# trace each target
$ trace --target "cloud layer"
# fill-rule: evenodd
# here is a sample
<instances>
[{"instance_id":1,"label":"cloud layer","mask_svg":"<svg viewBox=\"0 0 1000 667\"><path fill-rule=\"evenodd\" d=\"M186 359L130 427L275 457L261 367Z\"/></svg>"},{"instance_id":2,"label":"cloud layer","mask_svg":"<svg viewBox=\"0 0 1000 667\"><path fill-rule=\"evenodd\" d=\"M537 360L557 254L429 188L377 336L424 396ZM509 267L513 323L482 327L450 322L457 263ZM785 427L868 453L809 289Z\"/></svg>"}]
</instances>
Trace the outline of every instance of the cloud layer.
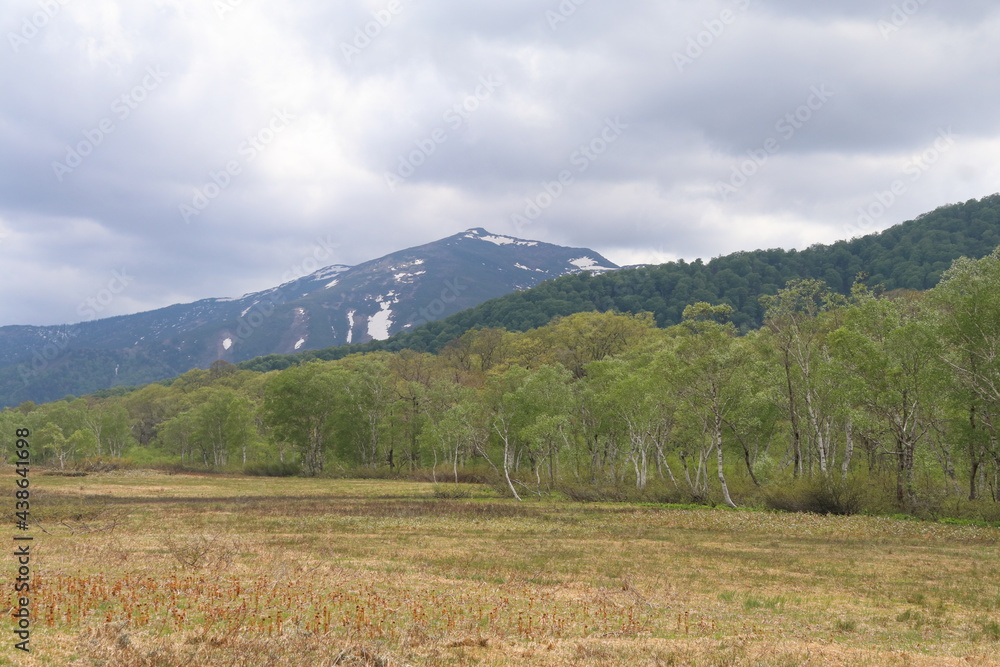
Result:
<instances>
[{"instance_id":1,"label":"cloud layer","mask_svg":"<svg viewBox=\"0 0 1000 667\"><path fill-rule=\"evenodd\" d=\"M0 324L57 324L96 316L84 305L124 274L131 278L96 315L110 316L214 296L234 296L275 285L321 247L328 263L352 264L473 227L595 249L621 264L712 256L759 247L800 247L881 229L939 206L993 193L1000 176L1000 87L992 85L1000 62L1000 9L989 1L951 4L927 0L806 4L775 0L642 1L562 0L491 3L409 0L280 3L261 0L88 0L10 0L0 12L0 86L0 296Z\"/></svg>"}]
</instances>

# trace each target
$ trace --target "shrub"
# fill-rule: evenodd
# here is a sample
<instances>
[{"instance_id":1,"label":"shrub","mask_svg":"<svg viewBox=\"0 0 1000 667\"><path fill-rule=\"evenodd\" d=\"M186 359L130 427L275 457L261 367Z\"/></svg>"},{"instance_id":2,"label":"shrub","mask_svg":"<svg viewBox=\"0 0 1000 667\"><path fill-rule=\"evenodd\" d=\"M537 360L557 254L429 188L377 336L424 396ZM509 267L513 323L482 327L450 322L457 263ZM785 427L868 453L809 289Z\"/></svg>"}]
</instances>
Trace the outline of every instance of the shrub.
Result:
<instances>
[{"instance_id":1,"label":"shrub","mask_svg":"<svg viewBox=\"0 0 1000 667\"><path fill-rule=\"evenodd\" d=\"M362 467L346 468L330 472L328 476L335 478L371 480L380 480L399 479L403 474L400 468L390 468L386 466L376 468Z\"/></svg>"},{"instance_id":2,"label":"shrub","mask_svg":"<svg viewBox=\"0 0 1000 667\"><path fill-rule=\"evenodd\" d=\"M579 502L631 502L661 504L677 504L700 503L705 500L679 490L667 484L651 483L643 490L638 489L633 485L626 484L610 485L565 482L556 486L556 490L572 500Z\"/></svg>"},{"instance_id":3,"label":"shrub","mask_svg":"<svg viewBox=\"0 0 1000 667\"><path fill-rule=\"evenodd\" d=\"M130 470L135 466L131 459L115 457L91 457L75 461L72 466L75 471L93 473L113 472L120 470Z\"/></svg>"},{"instance_id":4,"label":"shrub","mask_svg":"<svg viewBox=\"0 0 1000 667\"><path fill-rule=\"evenodd\" d=\"M301 467L297 464L284 462L269 462L267 463L261 463L247 464L243 470L244 474L250 476L275 477L289 477L301 475Z\"/></svg>"},{"instance_id":5,"label":"shrub","mask_svg":"<svg viewBox=\"0 0 1000 667\"><path fill-rule=\"evenodd\" d=\"M436 484L433 489L433 494L435 498L444 499L467 499L472 497L472 489L465 485L449 484Z\"/></svg>"},{"instance_id":6,"label":"shrub","mask_svg":"<svg viewBox=\"0 0 1000 667\"><path fill-rule=\"evenodd\" d=\"M496 472L487 466L463 466L458 468L457 477L454 469L447 465L439 465L436 469L420 468L406 473L406 478L411 481L418 481L444 483L490 484L498 478Z\"/></svg>"},{"instance_id":7,"label":"shrub","mask_svg":"<svg viewBox=\"0 0 1000 667\"><path fill-rule=\"evenodd\" d=\"M786 511L821 514L844 515L858 514L866 509L866 494L861 481L852 478L828 477L809 477L787 482L783 484L779 482L764 490L764 501L767 508Z\"/></svg>"}]
</instances>

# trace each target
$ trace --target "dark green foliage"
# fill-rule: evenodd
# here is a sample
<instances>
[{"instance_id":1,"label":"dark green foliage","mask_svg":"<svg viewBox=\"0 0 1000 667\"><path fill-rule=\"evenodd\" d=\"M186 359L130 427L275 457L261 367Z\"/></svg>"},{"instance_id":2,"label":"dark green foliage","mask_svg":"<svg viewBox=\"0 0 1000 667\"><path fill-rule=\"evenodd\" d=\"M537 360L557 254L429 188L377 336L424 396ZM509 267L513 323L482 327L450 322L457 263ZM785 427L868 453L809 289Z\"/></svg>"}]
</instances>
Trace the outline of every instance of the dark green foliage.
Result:
<instances>
[{"instance_id":1,"label":"dark green foliage","mask_svg":"<svg viewBox=\"0 0 1000 667\"><path fill-rule=\"evenodd\" d=\"M250 476L273 477L291 477L301 475L301 466L293 463L273 462L266 463L255 463L246 465L243 470L244 474Z\"/></svg>"},{"instance_id":2,"label":"dark green foliage","mask_svg":"<svg viewBox=\"0 0 1000 667\"><path fill-rule=\"evenodd\" d=\"M882 285L885 290L926 290L935 286L954 260L963 256L975 259L985 256L1000 244L1000 193L981 199L944 207L876 234L828 245L816 245L802 251L775 249L739 252L706 262L681 260L657 266L626 269L597 276L577 274L546 282L531 289L497 298L381 342L377 341L291 355L271 355L242 363L241 368L258 371L278 370L312 359L333 360L355 353L382 350L393 352L405 349L435 353L470 329L493 327L519 332L546 325L555 317L590 311L630 313L652 312L659 328L680 323L684 307L699 301L728 304L734 308L732 321L742 333L761 327L765 310L759 296L774 294L790 280L811 278L825 281L834 292L847 295L860 273L869 285Z\"/></svg>"},{"instance_id":3,"label":"dark green foliage","mask_svg":"<svg viewBox=\"0 0 1000 667\"><path fill-rule=\"evenodd\" d=\"M872 478L861 479L832 477L808 477L774 484L767 489L764 496L764 502L768 508L784 511L839 515L853 515L871 507L870 501Z\"/></svg>"},{"instance_id":4,"label":"dark green foliage","mask_svg":"<svg viewBox=\"0 0 1000 667\"><path fill-rule=\"evenodd\" d=\"M706 499L696 498L692 493L687 493L664 484L652 484L641 490L629 485L619 485L615 486L605 485L570 483L559 484L556 490L572 500L579 502L614 502L643 503L659 505L687 505L704 503Z\"/></svg>"}]
</instances>

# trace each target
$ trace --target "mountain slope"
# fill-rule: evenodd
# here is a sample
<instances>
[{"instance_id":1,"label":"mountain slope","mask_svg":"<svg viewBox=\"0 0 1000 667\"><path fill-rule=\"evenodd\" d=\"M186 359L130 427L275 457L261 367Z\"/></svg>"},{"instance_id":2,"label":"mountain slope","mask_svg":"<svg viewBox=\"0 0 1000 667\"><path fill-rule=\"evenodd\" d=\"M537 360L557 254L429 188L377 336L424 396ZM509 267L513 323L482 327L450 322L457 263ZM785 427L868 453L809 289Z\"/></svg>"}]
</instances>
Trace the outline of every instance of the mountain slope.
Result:
<instances>
[{"instance_id":1,"label":"mountain slope","mask_svg":"<svg viewBox=\"0 0 1000 667\"><path fill-rule=\"evenodd\" d=\"M56 327L9 326L0 328L0 405L13 405L26 400L46 401L121 385L141 384L166 378L221 360L235 363L263 355L320 349L344 344L386 339L394 334L460 311L512 291L527 289L547 279L582 272L600 273L618 268L593 250L567 247L497 235L477 227L438 241L401 251L353 267L334 265L271 289L234 299L213 298L137 314Z\"/></svg>"},{"instance_id":2,"label":"mountain slope","mask_svg":"<svg viewBox=\"0 0 1000 667\"><path fill-rule=\"evenodd\" d=\"M588 311L652 312L659 327L678 323L685 306L698 301L730 304L734 309L733 321L745 331L761 326L764 312L758 297L775 292L796 277L825 280L835 291L848 294L857 275L866 274L866 283L894 289L924 290L933 287L955 259L964 256L980 259L1000 244L1000 193L978 200L946 206L876 234L828 245L816 245L802 251L775 249L736 253L708 261L679 261L651 267L629 268L600 276L574 275L547 282L529 290L503 296L380 343L331 349L292 357L267 357L244 363L241 367L259 370L282 368L307 358L335 359L358 351L410 349L435 352L470 328L497 327L521 331L547 324L553 317Z\"/></svg>"}]
</instances>

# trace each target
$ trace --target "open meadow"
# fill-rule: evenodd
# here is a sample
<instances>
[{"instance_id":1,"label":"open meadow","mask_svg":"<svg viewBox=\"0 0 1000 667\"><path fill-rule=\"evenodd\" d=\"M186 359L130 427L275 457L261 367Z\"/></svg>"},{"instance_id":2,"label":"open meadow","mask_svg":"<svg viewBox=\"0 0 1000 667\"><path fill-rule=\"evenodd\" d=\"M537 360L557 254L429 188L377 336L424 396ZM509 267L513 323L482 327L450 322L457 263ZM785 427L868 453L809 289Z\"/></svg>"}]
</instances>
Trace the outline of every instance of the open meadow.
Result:
<instances>
[{"instance_id":1,"label":"open meadow","mask_svg":"<svg viewBox=\"0 0 1000 667\"><path fill-rule=\"evenodd\" d=\"M540 501L514 502L485 487L408 482L175 475L136 472L78 477L46 476L39 471L32 479L34 525L31 654L14 651L9 617L0 664L35 665L846 665L1000 665L1000 529L878 518ZM9 556L4 571L11 582L16 565ZM7 606L14 605L13 587L4 585ZM3 484L12 489L13 475L5 471Z\"/></svg>"}]
</instances>

